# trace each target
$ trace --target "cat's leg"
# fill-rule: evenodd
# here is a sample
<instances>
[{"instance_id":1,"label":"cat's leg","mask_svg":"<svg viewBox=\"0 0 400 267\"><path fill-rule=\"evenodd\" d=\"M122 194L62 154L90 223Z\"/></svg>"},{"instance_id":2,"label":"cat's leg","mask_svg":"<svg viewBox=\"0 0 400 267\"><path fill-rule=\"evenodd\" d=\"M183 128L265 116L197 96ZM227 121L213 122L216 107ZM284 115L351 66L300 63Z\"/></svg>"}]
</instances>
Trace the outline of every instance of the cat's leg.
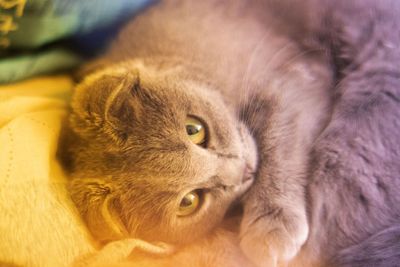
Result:
<instances>
[{"instance_id":1,"label":"cat's leg","mask_svg":"<svg viewBox=\"0 0 400 267\"><path fill-rule=\"evenodd\" d=\"M256 107L256 112L248 111L254 115L252 119L253 124L253 132L256 139L259 152L259 163L255 182L244 198L244 214L241 227L241 247L248 257L259 266L283 266L295 256L307 238L309 229L306 214L305 195L306 177L309 149L311 145L304 145L304 131L300 130L303 121L299 119L296 109L283 106L279 100L264 99L257 97L262 102L257 104L256 99L250 103L251 107Z\"/></svg>"},{"instance_id":2,"label":"cat's leg","mask_svg":"<svg viewBox=\"0 0 400 267\"><path fill-rule=\"evenodd\" d=\"M306 215L303 183L298 181L302 178L292 179L292 177L285 179L283 183L274 181L277 177L270 179L268 178L263 181L269 180L268 184L262 185L257 185L251 191L245 205L245 212L242 224L241 239L241 246L248 257L258 266L265 266L269 267L280 266L284 266L296 255L307 238L309 229ZM269 169L267 165L260 167L259 174L259 178L263 179L268 176Z\"/></svg>"}]
</instances>

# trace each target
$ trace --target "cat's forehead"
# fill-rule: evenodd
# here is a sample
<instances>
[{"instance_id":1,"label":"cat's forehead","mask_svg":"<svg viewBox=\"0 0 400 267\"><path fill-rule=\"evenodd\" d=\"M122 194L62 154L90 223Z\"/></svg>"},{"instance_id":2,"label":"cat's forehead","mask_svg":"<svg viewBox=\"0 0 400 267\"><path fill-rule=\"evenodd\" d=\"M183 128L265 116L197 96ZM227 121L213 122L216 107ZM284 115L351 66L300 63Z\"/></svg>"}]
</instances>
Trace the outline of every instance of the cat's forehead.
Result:
<instances>
[{"instance_id":1,"label":"cat's forehead","mask_svg":"<svg viewBox=\"0 0 400 267\"><path fill-rule=\"evenodd\" d=\"M108 85L112 87L117 87L119 82L123 81L127 75L132 75L136 77L140 83L140 87L143 93L141 103L146 107L152 107L155 111L158 107L160 116L166 115L169 116L181 113L205 111L205 113L210 113L215 111L220 112L219 107L224 105L223 101L219 93L205 85L194 81L185 75L181 75L182 71L179 67L168 69L156 68L144 65L142 61L135 60L120 63L101 70L91 75L86 79L86 83L91 84L99 84ZM171 115L170 111L175 111Z\"/></svg>"}]
</instances>

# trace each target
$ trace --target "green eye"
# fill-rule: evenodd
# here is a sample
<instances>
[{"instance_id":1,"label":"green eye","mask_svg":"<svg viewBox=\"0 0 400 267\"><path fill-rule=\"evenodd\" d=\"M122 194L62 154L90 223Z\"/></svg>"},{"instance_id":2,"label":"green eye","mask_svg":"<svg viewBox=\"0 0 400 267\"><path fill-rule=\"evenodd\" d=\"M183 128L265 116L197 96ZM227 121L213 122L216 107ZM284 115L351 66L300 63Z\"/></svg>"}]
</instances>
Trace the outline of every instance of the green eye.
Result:
<instances>
[{"instance_id":1,"label":"green eye","mask_svg":"<svg viewBox=\"0 0 400 267\"><path fill-rule=\"evenodd\" d=\"M185 124L186 128L186 132L189 138L194 144L198 145L202 145L205 143L206 139L206 132L205 127L202 122L197 119L192 117L188 117L186 120Z\"/></svg>"},{"instance_id":2,"label":"green eye","mask_svg":"<svg viewBox=\"0 0 400 267\"><path fill-rule=\"evenodd\" d=\"M200 202L200 197L198 192L196 191L198 190L194 190L185 195L182 199L179 206L177 214L179 216L187 216L192 214L198 209Z\"/></svg>"}]
</instances>

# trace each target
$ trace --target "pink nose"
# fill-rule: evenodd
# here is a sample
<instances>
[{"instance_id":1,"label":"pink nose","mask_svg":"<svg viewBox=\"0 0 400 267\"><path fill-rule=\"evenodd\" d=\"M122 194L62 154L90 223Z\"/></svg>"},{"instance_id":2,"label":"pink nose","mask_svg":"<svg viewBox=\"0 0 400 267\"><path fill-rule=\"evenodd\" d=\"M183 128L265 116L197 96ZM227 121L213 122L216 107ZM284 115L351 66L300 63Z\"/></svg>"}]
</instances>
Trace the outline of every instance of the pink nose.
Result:
<instances>
[{"instance_id":1,"label":"pink nose","mask_svg":"<svg viewBox=\"0 0 400 267\"><path fill-rule=\"evenodd\" d=\"M254 177L254 173L250 166L248 165L247 164L244 170L242 181L242 183L246 182L253 179Z\"/></svg>"}]
</instances>

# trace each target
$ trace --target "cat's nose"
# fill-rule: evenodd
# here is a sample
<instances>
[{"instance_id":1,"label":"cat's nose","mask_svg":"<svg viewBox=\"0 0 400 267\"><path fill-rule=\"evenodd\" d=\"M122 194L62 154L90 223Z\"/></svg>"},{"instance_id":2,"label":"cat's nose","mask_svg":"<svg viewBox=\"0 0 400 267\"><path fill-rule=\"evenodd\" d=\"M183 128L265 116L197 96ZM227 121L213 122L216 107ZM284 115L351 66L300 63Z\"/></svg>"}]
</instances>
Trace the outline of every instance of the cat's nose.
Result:
<instances>
[{"instance_id":1,"label":"cat's nose","mask_svg":"<svg viewBox=\"0 0 400 267\"><path fill-rule=\"evenodd\" d=\"M253 169L249 166L246 165L244 169L243 174L241 179L241 183L236 186L235 185L236 193L238 193L240 195L244 194L251 186L253 184L254 180L254 173Z\"/></svg>"},{"instance_id":2,"label":"cat's nose","mask_svg":"<svg viewBox=\"0 0 400 267\"><path fill-rule=\"evenodd\" d=\"M242 183L246 183L252 181L254 178L254 174L255 174L251 167L250 166L246 164L245 168L244 169L242 180Z\"/></svg>"}]
</instances>

